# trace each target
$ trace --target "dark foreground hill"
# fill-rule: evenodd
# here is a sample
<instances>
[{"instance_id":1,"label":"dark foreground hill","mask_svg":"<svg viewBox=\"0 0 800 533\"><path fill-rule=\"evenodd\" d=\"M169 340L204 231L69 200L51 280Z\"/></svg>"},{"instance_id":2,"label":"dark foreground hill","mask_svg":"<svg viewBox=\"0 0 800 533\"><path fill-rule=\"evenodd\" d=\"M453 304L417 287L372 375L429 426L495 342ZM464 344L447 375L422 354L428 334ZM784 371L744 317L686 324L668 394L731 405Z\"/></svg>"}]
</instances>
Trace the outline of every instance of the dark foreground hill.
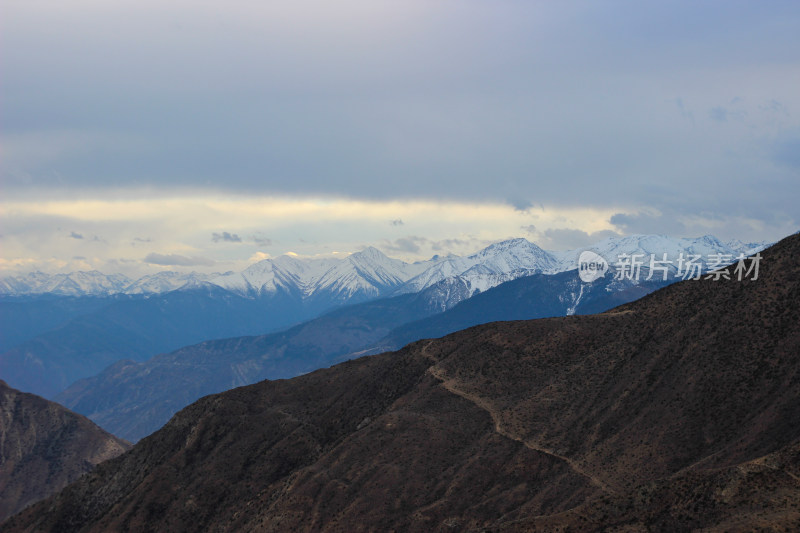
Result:
<instances>
[{"instance_id":1,"label":"dark foreground hill","mask_svg":"<svg viewBox=\"0 0 800 533\"><path fill-rule=\"evenodd\" d=\"M9 387L0 379L0 521L41 499L60 490L102 461L115 457L130 448L130 444L112 436L84 417L71 412L57 404L31 394L23 393Z\"/></svg>"},{"instance_id":2,"label":"dark foreground hill","mask_svg":"<svg viewBox=\"0 0 800 533\"><path fill-rule=\"evenodd\" d=\"M105 463L57 495L30 508L3 525L7 531L482 531L681 531L706 528L713 531L796 531L800 524L800 238L794 235L764 253L759 280L683 282L603 314L481 325L438 340L419 341L400 351L356 360L290 380L261 383L206 397L179 412L164 428L137 444L131 452Z\"/></svg>"}]
</instances>

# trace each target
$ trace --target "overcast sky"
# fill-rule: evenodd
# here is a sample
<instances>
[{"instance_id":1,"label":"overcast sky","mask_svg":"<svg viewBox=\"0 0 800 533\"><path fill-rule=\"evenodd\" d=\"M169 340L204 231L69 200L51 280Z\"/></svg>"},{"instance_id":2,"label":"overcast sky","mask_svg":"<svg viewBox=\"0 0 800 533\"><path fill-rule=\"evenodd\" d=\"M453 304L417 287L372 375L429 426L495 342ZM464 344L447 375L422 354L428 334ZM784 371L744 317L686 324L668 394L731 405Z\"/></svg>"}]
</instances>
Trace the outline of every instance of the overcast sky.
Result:
<instances>
[{"instance_id":1,"label":"overcast sky","mask_svg":"<svg viewBox=\"0 0 800 533\"><path fill-rule=\"evenodd\" d=\"M609 234L660 233L678 236L716 235L724 239L775 240L800 228L800 2L711 1L349 0L176 1L6 0L0 11L0 106L2 194L0 205L2 271L97 269L140 274L161 268L225 270L290 251L303 254L348 253L373 244L392 256L412 260L438 253L468 253L499 239L522 236L554 250L577 247Z\"/></svg>"}]
</instances>

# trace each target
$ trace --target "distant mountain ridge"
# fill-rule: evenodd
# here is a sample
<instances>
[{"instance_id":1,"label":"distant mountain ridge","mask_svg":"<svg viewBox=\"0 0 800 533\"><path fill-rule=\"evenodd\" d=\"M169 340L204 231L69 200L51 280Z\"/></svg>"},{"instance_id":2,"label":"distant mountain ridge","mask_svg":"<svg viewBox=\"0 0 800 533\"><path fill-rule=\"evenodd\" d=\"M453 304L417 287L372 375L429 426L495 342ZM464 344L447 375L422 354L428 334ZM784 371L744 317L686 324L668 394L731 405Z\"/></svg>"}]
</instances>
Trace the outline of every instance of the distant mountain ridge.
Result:
<instances>
[{"instance_id":1,"label":"distant mountain ridge","mask_svg":"<svg viewBox=\"0 0 800 533\"><path fill-rule=\"evenodd\" d=\"M377 297L402 284L412 276L428 268L431 262L408 263L388 257L375 248L370 247L341 259L301 259L287 255L261 261L238 273L232 272L209 278L208 282L244 296L256 296L281 290L297 293L302 299L325 297L330 299L347 301L357 297L364 299Z\"/></svg>"},{"instance_id":2,"label":"distant mountain ridge","mask_svg":"<svg viewBox=\"0 0 800 533\"><path fill-rule=\"evenodd\" d=\"M508 281L537 274L550 275L574 269L579 251L549 252L522 238L496 243L467 257L447 256L411 264L388 257L375 248L368 248L341 259L305 259L288 255L257 262L241 272L212 275L164 271L132 282L123 276L105 276L98 272L81 272L51 276L39 273L0 281L0 293L13 291L0 299L1 335L4 350L0 354L0 376L17 388L50 398L77 380L93 375L122 359L143 361L157 354L206 340L263 334L295 325L340 307L385 297L426 292L426 301L440 313L465 300ZM738 243L729 245L709 236L693 239L677 239L661 236L637 235L600 241L593 249L614 261L613 253L721 253L732 257L739 251L757 246ZM44 298L74 298L73 302L53 304L64 311L56 314ZM124 290L130 294L104 294ZM82 299L96 298L84 306Z\"/></svg>"},{"instance_id":3,"label":"distant mountain ridge","mask_svg":"<svg viewBox=\"0 0 800 533\"><path fill-rule=\"evenodd\" d=\"M372 247L339 259L304 259L287 255L258 262L241 272L212 275L163 272L131 282L123 277L106 277L97 272L52 276L36 273L28 275L28 291L52 291L46 294L22 294L25 279L6 279L0 287L16 287L19 295L0 298L0 316L4 318L0 338L5 348L0 354L0 375L14 387L51 398L76 381L96 374L123 358L142 362L157 354L207 340L269 333L296 325L337 308L386 297L426 292L425 299L438 312L447 311L461 302L508 281L539 274L549 276L574 269L579 251L549 252L522 238L496 243L467 257L449 256L411 264L390 258ZM592 248L615 262L613 254L634 253L677 256L682 253L725 254L732 259L739 250L749 250L758 245L737 243L729 245L709 236L693 239L675 239L662 236L641 235L603 240ZM63 306L63 313L55 314L41 298L63 298L58 292L95 294L125 286L129 294L68 297L73 298L107 298L84 306L78 301ZM55 326L46 330L35 325L46 320ZM566 307L566 314L574 313L576 306ZM409 318L415 321L427 315Z\"/></svg>"},{"instance_id":4,"label":"distant mountain ridge","mask_svg":"<svg viewBox=\"0 0 800 533\"><path fill-rule=\"evenodd\" d=\"M268 335L217 340L185 347L168 354L160 354L144 362L122 361L89 378L76 382L53 399L88 417L106 429L133 442L151 433L164 424L177 410L202 396L266 379L289 378L345 360L395 349L422 338L439 337L458 330L492 321L529 319L600 312L641 297L676 280L616 280L612 272L590 284L582 283L574 270L555 274L535 274L511 280L469 297L465 280L458 278L448 278L417 293L409 293L344 307L284 331ZM452 308L443 309L443 301L458 301Z\"/></svg>"},{"instance_id":5,"label":"distant mountain ridge","mask_svg":"<svg viewBox=\"0 0 800 533\"><path fill-rule=\"evenodd\" d=\"M516 278L537 273L550 274L574 269L580 250L592 249L610 261L622 253L666 254L673 258L682 252L707 256L712 253L732 255L748 255L767 246L765 242L746 243L736 240L724 242L710 235L697 238L672 238L660 235L633 235L608 238L593 245L566 251L547 251L521 237L496 243L469 256L435 257L426 261L407 263L387 256L372 246L343 258L303 258L287 255L254 263L242 271L217 274L187 273L164 271L134 280L120 274L105 275L97 271L50 275L40 272L0 278L0 296L17 296L47 294L66 296L100 296L116 294L153 295L184 288L189 289L205 283L215 285L241 296L252 298L282 290L303 298L325 298L344 301L356 298L366 299L393 293L397 294L421 291L445 279L458 277L468 282L470 295Z\"/></svg>"}]
</instances>

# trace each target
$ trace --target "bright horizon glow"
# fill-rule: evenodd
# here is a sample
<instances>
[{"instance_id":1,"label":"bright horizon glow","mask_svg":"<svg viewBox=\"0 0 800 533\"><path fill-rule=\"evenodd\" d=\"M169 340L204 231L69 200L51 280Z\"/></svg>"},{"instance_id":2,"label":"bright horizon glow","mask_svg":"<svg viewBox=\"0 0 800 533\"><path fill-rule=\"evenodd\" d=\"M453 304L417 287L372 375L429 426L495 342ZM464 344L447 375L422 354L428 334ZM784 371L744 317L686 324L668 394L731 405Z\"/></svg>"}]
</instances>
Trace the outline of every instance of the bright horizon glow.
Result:
<instances>
[{"instance_id":1,"label":"bright horizon glow","mask_svg":"<svg viewBox=\"0 0 800 533\"><path fill-rule=\"evenodd\" d=\"M138 276L161 270L216 272L242 269L253 262L286 254L305 257L341 257L373 245L389 256L411 262L446 254L468 255L494 242L522 236L548 250L563 250L588 245L605 237L626 234L610 221L615 216L637 216L643 213L619 206L608 208L534 206L523 210L502 203L438 202L429 200L387 201L321 197L296 197L221 195L217 193L196 193L190 196L138 197L132 191L107 198L33 201L29 200L7 201L0 205L0 224L9 233L2 236L4 256L0 261L0 274L8 275L38 270L50 273L89 270ZM726 233L719 219L685 218L697 229L693 237L710 233L724 239L741 237ZM755 220L738 220L737 226L752 224L755 234L763 230ZM168 257L178 257L184 264L167 264ZM152 254L160 259L159 265L145 260Z\"/></svg>"}]
</instances>

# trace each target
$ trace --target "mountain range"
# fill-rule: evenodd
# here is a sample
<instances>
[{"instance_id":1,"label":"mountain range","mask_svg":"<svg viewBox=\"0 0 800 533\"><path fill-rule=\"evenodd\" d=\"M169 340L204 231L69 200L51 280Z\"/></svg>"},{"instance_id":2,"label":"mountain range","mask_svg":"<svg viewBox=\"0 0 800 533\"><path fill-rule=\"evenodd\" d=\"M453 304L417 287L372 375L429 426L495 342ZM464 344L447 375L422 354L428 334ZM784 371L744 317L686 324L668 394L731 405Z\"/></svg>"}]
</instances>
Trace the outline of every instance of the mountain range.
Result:
<instances>
[{"instance_id":1,"label":"mountain range","mask_svg":"<svg viewBox=\"0 0 800 533\"><path fill-rule=\"evenodd\" d=\"M287 380L266 381L206 397L178 412L163 428L52 497L25 510L3 524L4 531L390 531L794 531L800 526L800 271L800 234L763 251L759 279L705 279L672 284L636 301L600 314L490 323L409 345L399 351L360 358Z\"/></svg>"},{"instance_id":2,"label":"mountain range","mask_svg":"<svg viewBox=\"0 0 800 533\"><path fill-rule=\"evenodd\" d=\"M47 294L62 296L107 296L116 294L143 295L160 294L183 288L190 289L203 284L215 285L241 296L252 297L281 291L307 298L354 301L385 295L394 290L398 293L417 292L447 278L460 277L471 281L475 290L484 290L501 282L535 272L553 273L574 269L579 252L589 248L610 261L624 253L676 257L682 252L700 255L705 258L716 252L735 257L740 254L749 255L765 247L768 243L746 243L736 240L725 242L709 235L694 239L674 238L658 235L634 235L608 238L588 247L565 251L549 252L521 237L494 244L470 256L434 257L426 261L408 263L388 257L372 246L343 258L302 258L292 255L259 261L242 271L211 274L164 271L133 280L121 274L106 275L96 271L50 275L40 272L0 278L0 296L15 297Z\"/></svg>"},{"instance_id":3,"label":"mountain range","mask_svg":"<svg viewBox=\"0 0 800 533\"><path fill-rule=\"evenodd\" d=\"M582 284L573 271L553 275L537 274L507 282L463 301L445 312L439 312L440 292L454 292L446 281L417 293L377 300L342 308L282 332L268 335L208 341L154 357L144 362L120 361L94 376L78 381L54 397L55 401L90 418L108 431L134 442L157 430L178 410L203 396L268 379L289 378L351 358L397 349L411 342L424 338L440 337L457 330L497 320L516 320L599 312L636 299L675 280L654 280L620 284L611 273L591 284Z\"/></svg>"},{"instance_id":4,"label":"mountain range","mask_svg":"<svg viewBox=\"0 0 800 533\"><path fill-rule=\"evenodd\" d=\"M445 317L396 333L396 340L380 345L376 349L393 349L424 336L439 336L465 327L505 317L526 318L563 315L591 309L584 304L576 308L582 290L574 276L578 251L549 253L522 238L493 244L472 256L435 258L428 262L409 264L386 257L372 247L342 259L301 260L290 255L257 263L240 273L187 281L180 289L151 295L135 294L56 298L53 294L26 297L18 295L0 300L0 310L7 319L3 325L4 337L17 335L47 320L37 320L37 315L52 319L54 302L68 301L70 305L61 305L65 321L46 331L34 330L37 334L0 353L0 375L13 386L64 402L110 430L134 441L148 433L124 431L116 423L108 425L109 408L97 409L94 401L78 401L75 390L86 391L83 385L64 391L74 382L94 376L104 379L115 368L103 371L121 360L128 373L153 356L207 340L268 333L298 324L331 310L396 295L424 293L421 306L412 306L393 317L381 312L369 319L369 333L337 343L326 340L308 352L272 360L268 367L259 364L237 372L230 380L225 372L213 377L213 386L195 384L179 394L180 400L165 402L153 418L141 422L149 433L161 425L176 410L202 395L268 378L289 377L324 366L353 352L374 353L376 344L391 330L454 307L461 302L511 280L536 276L555 276L546 288L536 288L508 314L491 314L476 306L469 318L456 321L446 328L437 327ZM733 256L758 245L730 245L708 236L697 239L672 239L660 236L635 236L601 241L592 248L614 261L614 253L663 254L695 253L707 258L715 252ZM608 285L591 312L606 309L639 296L660 285L633 281L645 291L617 283ZM341 331L331 333L317 326L313 339L344 339ZM559 298L554 305L535 294L542 289ZM196 369L181 363L189 383ZM163 279L186 280L175 273L164 273ZM134 291L144 292L144 283L137 284ZM161 364L170 357L161 356L153 361ZM87 302L85 315L79 302ZM324 319L316 325L332 323Z\"/></svg>"}]
</instances>

